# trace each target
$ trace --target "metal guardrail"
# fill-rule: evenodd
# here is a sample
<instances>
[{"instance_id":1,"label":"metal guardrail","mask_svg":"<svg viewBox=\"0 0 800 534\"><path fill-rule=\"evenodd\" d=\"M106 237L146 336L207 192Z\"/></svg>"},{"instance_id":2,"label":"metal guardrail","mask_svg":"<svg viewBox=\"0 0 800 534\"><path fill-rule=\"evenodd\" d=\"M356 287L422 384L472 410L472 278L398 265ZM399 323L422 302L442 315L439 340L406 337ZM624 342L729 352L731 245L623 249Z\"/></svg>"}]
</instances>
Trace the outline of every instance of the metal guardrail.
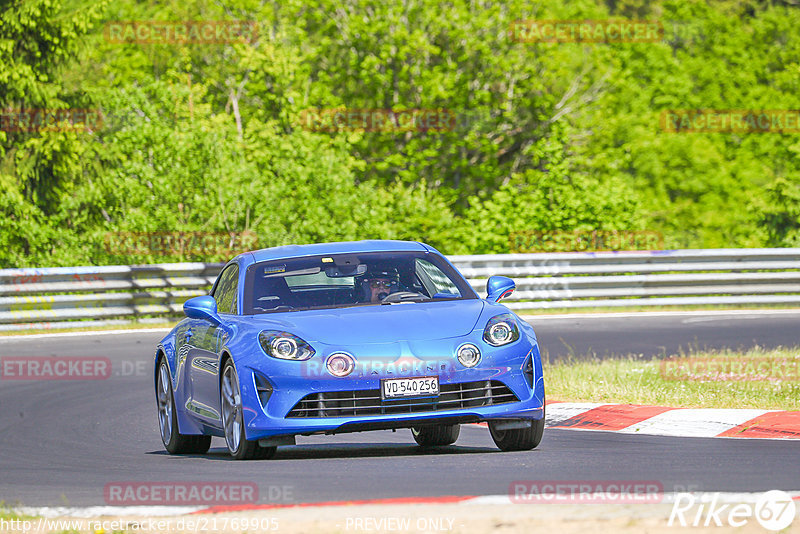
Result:
<instances>
[{"instance_id":1,"label":"metal guardrail","mask_svg":"<svg viewBox=\"0 0 800 534\"><path fill-rule=\"evenodd\" d=\"M482 295L487 277L496 274L515 278L518 290L504 303L515 309L590 308L597 307L687 305L762 304L800 305L800 248L780 249L737 249L607 252L550 253L458 256L448 257ZM75 326L78 319L86 326L124 323L136 318L142 322L163 322L163 318L180 316L184 300L207 292L223 264L184 263L150 265L0 270L0 331Z\"/></svg>"},{"instance_id":2,"label":"metal guardrail","mask_svg":"<svg viewBox=\"0 0 800 534\"><path fill-rule=\"evenodd\" d=\"M223 264L179 263L153 265L8 269L0 270L0 330L45 329L77 326L75 320L81 320L81 326L99 326L129 322L134 318L144 322L163 322L163 317L174 317L182 314L182 305L185 300L208 292Z\"/></svg>"}]
</instances>

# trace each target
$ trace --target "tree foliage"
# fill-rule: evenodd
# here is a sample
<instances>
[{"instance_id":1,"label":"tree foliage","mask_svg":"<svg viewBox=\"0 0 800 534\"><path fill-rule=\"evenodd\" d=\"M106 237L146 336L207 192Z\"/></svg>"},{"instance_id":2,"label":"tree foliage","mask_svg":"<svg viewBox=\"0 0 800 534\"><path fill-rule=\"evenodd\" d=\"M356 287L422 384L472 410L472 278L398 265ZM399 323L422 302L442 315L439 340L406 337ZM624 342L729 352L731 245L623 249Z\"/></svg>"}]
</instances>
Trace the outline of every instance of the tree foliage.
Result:
<instances>
[{"instance_id":1,"label":"tree foliage","mask_svg":"<svg viewBox=\"0 0 800 534\"><path fill-rule=\"evenodd\" d=\"M88 3L83 0L13 0L0 3L0 107L6 115L33 110L97 109L105 117L101 127L25 129L0 126L0 267L225 259L232 251L213 254L114 249L107 237L126 232L169 232L254 233L259 246L371 238L423 240L448 253L501 253L510 251L509 235L525 231L638 230L661 232L668 247L798 246L800 239L800 181L797 133L671 133L660 125L665 110L800 109L800 8L785 2L618 1L440 0L245 0ZM660 42L518 42L509 35L512 22L523 20L604 20L609 18L658 21L665 30ZM250 21L259 24L255 39L226 43L115 43L104 34L105 24L121 21ZM377 131L315 131L302 121L309 109L434 110L457 119L445 130Z\"/></svg>"}]
</instances>

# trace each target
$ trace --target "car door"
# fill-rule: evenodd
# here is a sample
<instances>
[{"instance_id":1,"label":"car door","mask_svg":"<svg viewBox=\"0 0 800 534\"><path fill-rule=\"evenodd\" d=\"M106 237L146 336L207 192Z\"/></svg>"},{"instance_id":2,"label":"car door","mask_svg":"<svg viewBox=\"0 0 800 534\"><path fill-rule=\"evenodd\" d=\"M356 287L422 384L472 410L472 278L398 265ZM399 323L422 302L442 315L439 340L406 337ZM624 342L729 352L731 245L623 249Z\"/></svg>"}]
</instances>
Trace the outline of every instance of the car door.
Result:
<instances>
[{"instance_id":1,"label":"car door","mask_svg":"<svg viewBox=\"0 0 800 534\"><path fill-rule=\"evenodd\" d=\"M225 329L202 319L197 326L192 328L192 344L195 348L190 354L189 370L192 393L189 408L198 418L210 423L219 423L221 419L219 388L220 352L227 335ZM232 263L223 271L211 294L217 302L217 310L223 320L238 312L237 308L238 276L239 272L238 265Z\"/></svg>"}]
</instances>

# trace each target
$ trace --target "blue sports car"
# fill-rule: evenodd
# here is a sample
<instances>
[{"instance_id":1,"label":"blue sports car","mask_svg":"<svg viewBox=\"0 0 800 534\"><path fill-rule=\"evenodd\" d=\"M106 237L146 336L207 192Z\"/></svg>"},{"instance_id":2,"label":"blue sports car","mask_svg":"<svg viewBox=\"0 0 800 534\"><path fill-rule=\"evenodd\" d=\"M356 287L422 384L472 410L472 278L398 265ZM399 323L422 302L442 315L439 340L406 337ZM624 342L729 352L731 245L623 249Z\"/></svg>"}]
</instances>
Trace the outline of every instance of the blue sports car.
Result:
<instances>
[{"instance_id":1,"label":"blue sports car","mask_svg":"<svg viewBox=\"0 0 800 534\"><path fill-rule=\"evenodd\" d=\"M513 280L496 275L487 280L487 298L481 299L454 266L438 251L424 243L396 241L365 241L278 247L239 254L223 268L209 295L192 298L183 305L186 316L158 345L155 356L154 381L161 438L169 454L207 453L212 436L224 437L230 453L235 459L270 458L279 445L295 444L295 436L409 428L419 446L446 446L458 440L460 424L486 422L496 446L505 451L532 449L539 444L543 435L545 392L538 344L532 327L498 302L516 289Z\"/></svg>"}]
</instances>

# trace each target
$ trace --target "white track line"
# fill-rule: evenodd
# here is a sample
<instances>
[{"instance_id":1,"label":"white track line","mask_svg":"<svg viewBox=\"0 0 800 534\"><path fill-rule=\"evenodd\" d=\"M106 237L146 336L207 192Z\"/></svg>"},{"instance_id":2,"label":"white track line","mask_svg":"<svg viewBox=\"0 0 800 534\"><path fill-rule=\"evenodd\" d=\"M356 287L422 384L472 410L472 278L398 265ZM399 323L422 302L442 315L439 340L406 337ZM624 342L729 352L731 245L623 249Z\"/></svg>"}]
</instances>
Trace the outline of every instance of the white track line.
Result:
<instances>
[{"instance_id":1,"label":"white track line","mask_svg":"<svg viewBox=\"0 0 800 534\"><path fill-rule=\"evenodd\" d=\"M590 410L606 404L601 403L554 403L546 405L546 425L551 426L556 425Z\"/></svg>"},{"instance_id":2,"label":"white track line","mask_svg":"<svg viewBox=\"0 0 800 534\"><path fill-rule=\"evenodd\" d=\"M170 328L144 328L142 329L129 329L109 330L91 331L69 332L23 335L0 335L0 342L27 341L38 339L69 337L80 337L100 335L111 335L168 332L172 329Z\"/></svg>"},{"instance_id":3,"label":"white track line","mask_svg":"<svg viewBox=\"0 0 800 534\"><path fill-rule=\"evenodd\" d=\"M519 316L526 321L534 320L536 321L549 320L582 319L625 318L658 317L716 317L729 316L733 317L740 316L785 315L800 315L800 309L781 309L777 310L767 309L761 310L755 309L753 310L707 310L685 311L657 311L593 313L549 314L532 315L528 314Z\"/></svg>"},{"instance_id":4,"label":"white track line","mask_svg":"<svg viewBox=\"0 0 800 534\"><path fill-rule=\"evenodd\" d=\"M208 506L93 506L89 507L22 507L14 509L19 513L25 515L41 516L49 519L59 517L92 518L104 516L174 516L192 513L206 509Z\"/></svg>"}]
</instances>

